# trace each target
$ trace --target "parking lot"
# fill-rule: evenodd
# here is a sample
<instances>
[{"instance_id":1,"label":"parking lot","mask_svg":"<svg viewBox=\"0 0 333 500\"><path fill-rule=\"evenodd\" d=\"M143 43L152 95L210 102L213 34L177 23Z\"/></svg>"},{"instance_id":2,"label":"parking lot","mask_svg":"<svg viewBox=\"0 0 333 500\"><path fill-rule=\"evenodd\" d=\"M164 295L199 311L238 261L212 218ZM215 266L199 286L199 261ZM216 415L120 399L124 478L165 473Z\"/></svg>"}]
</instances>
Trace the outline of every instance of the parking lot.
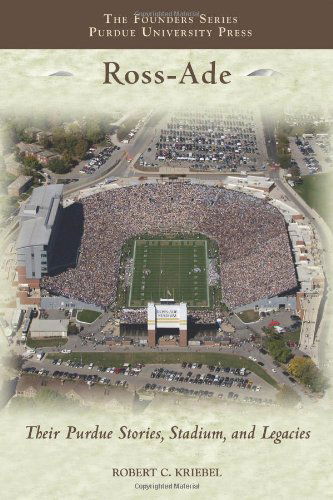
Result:
<instances>
[{"instance_id":1,"label":"parking lot","mask_svg":"<svg viewBox=\"0 0 333 500\"><path fill-rule=\"evenodd\" d=\"M103 166L110 157L115 150L119 150L120 148L119 146L111 145L102 149L98 152L96 152L96 148L90 148L86 156L86 160L83 166L80 167L79 174L92 174L96 172L99 168Z\"/></svg>"},{"instance_id":2,"label":"parking lot","mask_svg":"<svg viewBox=\"0 0 333 500\"><path fill-rule=\"evenodd\" d=\"M255 397L262 391L266 393L266 388L263 390L263 381L254 383L255 376L250 372L244 369L216 366L210 366L194 363L184 363L181 366L182 370L162 367L154 368L151 372L150 377L155 380L151 383L146 383L144 390L152 392L167 392L180 394L193 397L208 398L217 397L221 399L236 400L247 402L258 400L267 404L274 404L273 399L266 397L267 398ZM169 382L176 385L164 385ZM190 384L194 388L189 388L186 384ZM194 386L203 386L196 389Z\"/></svg>"},{"instance_id":3,"label":"parking lot","mask_svg":"<svg viewBox=\"0 0 333 500\"><path fill-rule=\"evenodd\" d=\"M266 168L267 154L262 125L259 115L251 112L233 111L219 109L208 112L185 112L170 116L161 124L161 128L156 132L154 140L146 152L139 157L139 165L141 169L166 165L178 167L184 166L197 170L215 170L228 172L245 171L250 172L261 171Z\"/></svg>"},{"instance_id":4,"label":"parking lot","mask_svg":"<svg viewBox=\"0 0 333 500\"><path fill-rule=\"evenodd\" d=\"M157 365L145 365L139 364L131 366L127 364L121 367L98 367L91 364L87 365L77 362L63 361L57 358L53 360L46 358L39 360L34 356L25 363L23 373L33 374L63 380L81 381L89 385L100 384L107 386L121 386L131 391L137 391L141 394L149 395L153 397L159 393L167 393L187 397L203 399L218 398L224 401L233 401L258 404L271 405L275 404L275 390L267 383L254 374L244 369L218 366L210 366L194 363L187 363L161 366Z\"/></svg>"},{"instance_id":5,"label":"parking lot","mask_svg":"<svg viewBox=\"0 0 333 500\"><path fill-rule=\"evenodd\" d=\"M324 134L318 134L317 136L311 137L289 137L291 154L293 163L294 166L298 166L300 170L300 175L312 175L321 172L329 172L332 164L330 156L330 149L329 138Z\"/></svg>"}]
</instances>

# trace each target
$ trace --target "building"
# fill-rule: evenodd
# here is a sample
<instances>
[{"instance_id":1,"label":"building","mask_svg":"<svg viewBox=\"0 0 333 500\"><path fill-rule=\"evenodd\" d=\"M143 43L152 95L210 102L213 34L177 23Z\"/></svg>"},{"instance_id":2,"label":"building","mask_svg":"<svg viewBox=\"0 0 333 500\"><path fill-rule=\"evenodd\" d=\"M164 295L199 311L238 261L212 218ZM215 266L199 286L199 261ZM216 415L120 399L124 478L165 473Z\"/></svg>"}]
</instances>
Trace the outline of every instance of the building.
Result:
<instances>
[{"instance_id":1,"label":"building","mask_svg":"<svg viewBox=\"0 0 333 500\"><path fill-rule=\"evenodd\" d=\"M160 166L158 170L160 176L163 177L169 178L178 177L186 177L187 174L190 174L190 168L186 166L182 167L162 166Z\"/></svg>"},{"instance_id":2,"label":"building","mask_svg":"<svg viewBox=\"0 0 333 500\"><path fill-rule=\"evenodd\" d=\"M52 141L53 137L53 133L52 132L40 131L36 133L36 139L39 143L43 141L44 140L48 139L48 140Z\"/></svg>"},{"instance_id":3,"label":"building","mask_svg":"<svg viewBox=\"0 0 333 500\"><path fill-rule=\"evenodd\" d=\"M316 343L318 340L317 333L319 324L318 319L318 314L322 300L322 296L319 294L304 295L304 296L300 298L300 316L302 319L302 324L300 336L300 349L310 355L317 364L318 362L318 353Z\"/></svg>"},{"instance_id":4,"label":"building","mask_svg":"<svg viewBox=\"0 0 333 500\"><path fill-rule=\"evenodd\" d=\"M23 172L23 167L16 159L14 154L11 155L5 159L6 171L10 174L15 176L16 177L22 174Z\"/></svg>"},{"instance_id":5,"label":"building","mask_svg":"<svg viewBox=\"0 0 333 500\"><path fill-rule=\"evenodd\" d=\"M12 331L13 334L17 332L21 325L23 320L24 315L24 311L21 309L15 309L13 314L11 323Z\"/></svg>"},{"instance_id":6,"label":"building","mask_svg":"<svg viewBox=\"0 0 333 500\"><path fill-rule=\"evenodd\" d=\"M7 191L9 196L14 196L18 197L19 196L26 191L31 186L33 177L21 175L15 179L12 183L8 185Z\"/></svg>"},{"instance_id":7,"label":"building","mask_svg":"<svg viewBox=\"0 0 333 500\"><path fill-rule=\"evenodd\" d=\"M261 191L265 193L269 193L274 187L274 182L268 178L264 177L247 175L246 177L228 176L225 179L223 183L225 187L233 189L235 188L239 188L251 191L252 190L257 190Z\"/></svg>"},{"instance_id":8,"label":"building","mask_svg":"<svg viewBox=\"0 0 333 500\"><path fill-rule=\"evenodd\" d=\"M24 133L26 137L30 140L36 140L37 136L41 131L39 128L33 127L27 127L29 128L24 129Z\"/></svg>"},{"instance_id":9,"label":"building","mask_svg":"<svg viewBox=\"0 0 333 500\"><path fill-rule=\"evenodd\" d=\"M260 313L265 312L277 312L283 310L294 312L296 311L296 298L293 294L292 296L277 296L268 298L264 298L252 303L242 306L235 308L234 311L236 314L243 311L248 310L254 310Z\"/></svg>"},{"instance_id":10,"label":"building","mask_svg":"<svg viewBox=\"0 0 333 500\"><path fill-rule=\"evenodd\" d=\"M303 215L298 213L299 214L294 214L292 217L292 221L295 222L304 220L304 216Z\"/></svg>"},{"instance_id":11,"label":"building","mask_svg":"<svg viewBox=\"0 0 333 500\"><path fill-rule=\"evenodd\" d=\"M44 149L40 145L33 143L27 143L21 142L15 145L21 154L22 154L26 157L31 157L36 159L40 164L46 165L52 160L56 159L61 158L61 155L57 153Z\"/></svg>"},{"instance_id":12,"label":"building","mask_svg":"<svg viewBox=\"0 0 333 500\"><path fill-rule=\"evenodd\" d=\"M6 171L10 174L16 177L23 174L23 168L22 164L19 163L14 160L7 162L6 163Z\"/></svg>"},{"instance_id":13,"label":"building","mask_svg":"<svg viewBox=\"0 0 333 500\"><path fill-rule=\"evenodd\" d=\"M26 157L33 157L35 158L38 152L42 151L42 147L38 145L33 143L27 143L21 142L15 145L18 149L19 153L23 154Z\"/></svg>"},{"instance_id":14,"label":"building","mask_svg":"<svg viewBox=\"0 0 333 500\"><path fill-rule=\"evenodd\" d=\"M29 201L21 207L19 214L20 225L19 234L16 242L18 282L19 286L24 285L34 288L39 288L39 281L41 277L49 272L51 268L52 254L61 217L62 211L62 205L63 185L50 185L39 187L34 189Z\"/></svg>"},{"instance_id":15,"label":"building","mask_svg":"<svg viewBox=\"0 0 333 500\"><path fill-rule=\"evenodd\" d=\"M157 336L158 330L162 330L166 334L172 334L176 328L179 333L179 347L186 347L188 344L187 319L187 307L186 303L175 304L173 303L165 303L157 304L150 302L147 307L148 319L148 345L153 348L157 342Z\"/></svg>"},{"instance_id":16,"label":"building","mask_svg":"<svg viewBox=\"0 0 333 500\"><path fill-rule=\"evenodd\" d=\"M48 164L51 160L60 159L61 157L61 155L48 150L45 150L41 151L36 154L36 158L39 162L40 163L44 165L48 165Z\"/></svg>"},{"instance_id":17,"label":"building","mask_svg":"<svg viewBox=\"0 0 333 500\"><path fill-rule=\"evenodd\" d=\"M36 318L32 320L30 328L30 335L32 339L47 338L59 337L66 338L67 336L67 332L69 323L69 319L38 319Z\"/></svg>"}]
</instances>

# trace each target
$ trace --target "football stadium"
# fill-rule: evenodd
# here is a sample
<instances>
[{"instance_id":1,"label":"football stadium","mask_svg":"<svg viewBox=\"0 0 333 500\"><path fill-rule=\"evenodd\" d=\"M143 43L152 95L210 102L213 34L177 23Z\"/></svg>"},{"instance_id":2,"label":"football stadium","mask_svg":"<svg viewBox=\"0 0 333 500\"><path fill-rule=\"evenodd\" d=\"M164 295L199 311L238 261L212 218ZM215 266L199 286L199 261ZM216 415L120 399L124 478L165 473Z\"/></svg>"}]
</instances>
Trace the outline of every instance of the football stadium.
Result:
<instances>
[{"instance_id":1,"label":"football stadium","mask_svg":"<svg viewBox=\"0 0 333 500\"><path fill-rule=\"evenodd\" d=\"M138 182L132 186L112 189L82 198L63 209L62 220L54 245L48 273L43 275L40 282L42 293L52 296L66 297L106 309L123 307L141 310L149 302L171 299L177 302L185 302L189 308L197 310L217 307L223 303L230 309L267 297L272 297L295 290L297 282L286 224L282 214L265 200L240 192L211 185L187 182L143 183ZM221 289L217 300L211 301L213 287ZM118 303L119 289L125 298L122 303ZM209 242L213 243L213 250L209 251Z\"/></svg>"}]
</instances>

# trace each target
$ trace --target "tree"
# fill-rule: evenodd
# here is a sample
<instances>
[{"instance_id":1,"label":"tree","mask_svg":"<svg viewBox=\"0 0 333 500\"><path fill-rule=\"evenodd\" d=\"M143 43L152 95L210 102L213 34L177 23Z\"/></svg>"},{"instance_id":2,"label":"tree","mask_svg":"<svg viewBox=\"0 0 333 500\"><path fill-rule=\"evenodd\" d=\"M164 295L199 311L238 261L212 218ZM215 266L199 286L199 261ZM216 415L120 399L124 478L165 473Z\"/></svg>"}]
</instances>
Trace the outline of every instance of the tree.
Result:
<instances>
[{"instance_id":1,"label":"tree","mask_svg":"<svg viewBox=\"0 0 333 500\"><path fill-rule=\"evenodd\" d=\"M278 161L280 165L281 168L286 169L290 167L291 163L291 158L290 154L286 153L280 153L282 154L278 154Z\"/></svg>"},{"instance_id":2,"label":"tree","mask_svg":"<svg viewBox=\"0 0 333 500\"><path fill-rule=\"evenodd\" d=\"M48 163L48 167L53 173L60 174L66 173L70 171L71 169L71 165L70 165L63 160L65 159L53 159Z\"/></svg>"},{"instance_id":3,"label":"tree","mask_svg":"<svg viewBox=\"0 0 333 500\"><path fill-rule=\"evenodd\" d=\"M324 376L312 360L311 358L305 357L296 357L292 360L291 360L288 366L290 373L294 376L304 385L310 388L314 392L321 392L327 388L328 384L327 378Z\"/></svg>"},{"instance_id":4,"label":"tree","mask_svg":"<svg viewBox=\"0 0 333 500\"><path fill-rule=\"evenodd\" d=\"M25 175L32 175L37 171L41 170L41 165L36 158L32 157L33 156L29 156L23 158L24 171Z\"/></svg>"},{"instance_id":5,"label":"tree","mask_svg":"<svg viewBox=\"0 0 333 500\"><path fill-rule=\"evenodd\" d=\"M291 350L288 346L284 345L285 346L281 348L276 357L276 359L282 363L286 363L291 359L293 355Z\"/></svg>"},{"instance_id":6,"label":"tree","mask_svg":"<svg viewBox=\"0 0 333 500\"><path fill-rule=\"evenodd\" d=\"M266 335L267 336L273 336L274 338L278 338L276 331L273 327L263 327L262 330Z\"/></svg>"},{"instance_id":7,"label":"tree","mask_svg":"<svg viewBox=\"0 0 333 500\"><path fill-rule=\"evenodd\" d=\"M327 377L326 378L316 366L315 370L312 370L312 373L309 374L308 384L310 387L312 391L317 393L322 392L327 389L329 385Z\"/></svg>"},{"instance_id":8,"label":"tree","mask_svg":"<svg viewBox=\"0 0 333 500\"><path fill-rule=\"evenodd\" d=\"M283 339L271 338L267 340L267 347L270 354L273 358L282 363L286 363L290 360L292 356L292 352L290 348L288 347Z\"/></svg>"},{"instance_id":9,"label":"tree","mask_svg":"<svg viewBox=\"0 0 333 500\"><path fill-rule=\"evenodd\" d=\"M300 168L297 166L292 166L291 168L290 166L289 172L292 176L294 178L298 178L300 175Z\"/></svg>"},{"instance_id":10,"label":"tree","mask_svg":"<svg viewBox=\"0 0 333 500\"><path fill-rule=\"evenodd\" d=\"M75 156L80 159L84 159L84 158L89 147L88 141L87 141L82 138L77 142L77 143L74 149Z\"/></svg>"},{"instance_id":11,"label":"tree","mask_svg":"<svg viewBox=\"0 0 333 500\"><path fill-rule=\"evenodd\" d=\"M100 125L97 121L93 120L87 125L86 130L86 134L87 140L93 144L99 142L103 137L103 133Z\"/></svg>"},{"instance_id":12,"label":"tree","mask_svg":"<svg viewBox=\"0 0 333 500\"><path fill-rule=\"evenodd\" d=\"M59 126L60 127L56 127L53 131L53 145L54 149L61 153L62 153L66 146L66 135L65 131L63 127Z\"/></svg>"},{"instance_id":13,"label":"tree","mask_svg":"<svg viewBox=\"0 0 333 500\"><path fill-rule=\"evenodd\" d=\"M295 357L294 359L290 361L289 366L289 370L292 375L300 379L303 375L309 368L311 366L315 363L309 358L301 357Z\"/></svg>"},{"instance_id":14,"label":"tree","mask_svg":"<svg viewBox=\"0 0 333 500\"><path fill-rule=\"evenodd\" d=\"M79 329L75 323L70 323L69 322L67 331L68 335L77 335L79 333Z\"/></svg>"},{"instance_id":15,"label":"tree","mask_svg":"<svg viewBox=\"0 0 333 500\"><path fill-rule=\"evenodd\" d=\"M72 168L75 163L73 157L70 152L66 150L63 154L62 159L63 163L70 169Z\"/></svg>"},{"instance_id":16,"label":"tree","mask_svg":"<svg viewBox=\"0 0 333 500\"><path fill-rule=\"evenodd\" d=\"M264 327L263 330L267 336L266 343L266 347L273 358L278 361L282 363L286 363L290 360L292 356L292 352L290 348L286 344L285 340L281 336L273 327L267 328Z\"/></svg>"}]
</instances>

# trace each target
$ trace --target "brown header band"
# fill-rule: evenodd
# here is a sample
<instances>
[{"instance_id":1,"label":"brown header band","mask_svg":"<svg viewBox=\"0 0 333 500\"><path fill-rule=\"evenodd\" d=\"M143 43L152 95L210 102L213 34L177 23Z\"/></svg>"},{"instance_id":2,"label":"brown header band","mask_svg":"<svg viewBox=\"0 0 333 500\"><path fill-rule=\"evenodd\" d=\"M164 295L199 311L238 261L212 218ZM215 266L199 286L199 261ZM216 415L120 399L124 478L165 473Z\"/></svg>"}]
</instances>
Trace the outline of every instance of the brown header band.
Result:
<instances>
[{"instance_id":1,"label":"brown header band","mask_svg":"<svg viewBox=\"0 0 333 500\"><path fill-rule=\"evenodd\" d=\"M187 49L230 49L234 48L277 49L294 48L313 49L326 49L333 48L332 28L333 0L316 0L310 3L303 0L225 0L221 2L207 0L196 4L201 7L193 7L193 0L172 0L161 2L151 0L114 2L109 0L97 0L93 2L78 0L59 0L55 1L33 0L26 2L10 0L2 7L0 35L0 48L23 49Z\"/></svg>"}]
</instances>

